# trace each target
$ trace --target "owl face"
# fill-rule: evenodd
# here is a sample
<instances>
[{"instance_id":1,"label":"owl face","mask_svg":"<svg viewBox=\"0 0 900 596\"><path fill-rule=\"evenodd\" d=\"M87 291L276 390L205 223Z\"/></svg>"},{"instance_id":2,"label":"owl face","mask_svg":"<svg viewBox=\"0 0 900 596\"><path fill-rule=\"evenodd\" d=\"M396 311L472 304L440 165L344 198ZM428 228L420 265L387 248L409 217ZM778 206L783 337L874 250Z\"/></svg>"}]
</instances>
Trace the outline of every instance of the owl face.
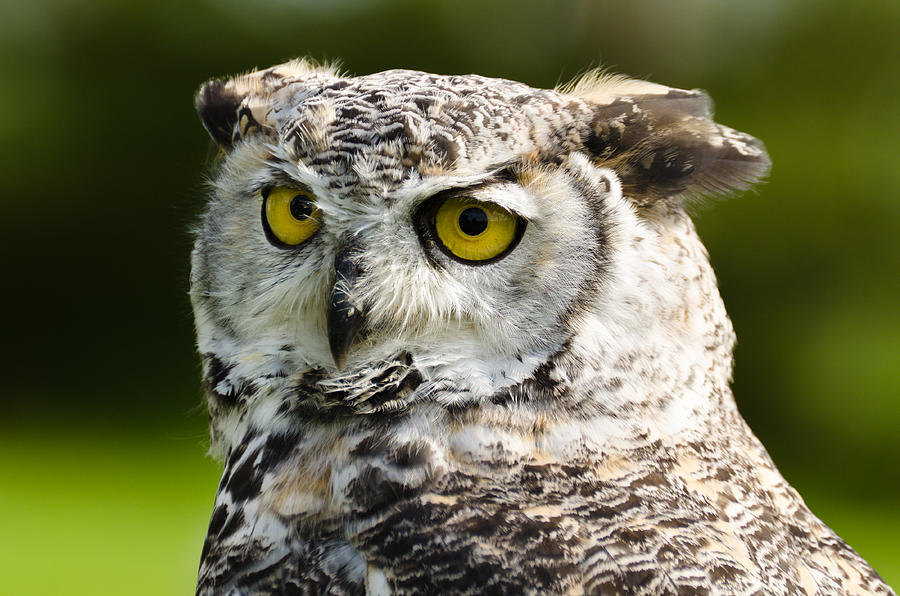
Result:
<instances>
[{"instance_id":1,"label":"owl face","mask_svg":"<svg viewBox=\"0 0 900 596\"><path fill-rule=\"evenodd\" d=\"M272 145L257 143L239 149L250 157L242 169L228 170L216 185L220 188L205 217L194 268L211 290L206 296L222 326L231 330L240 344L293 345L297 357L316 367L360 366L405 350L416 354L492 356L515 356L556 347L564 340L565 321L580 290L602 275L603 257L612 239L610 205L621 192L612 172L600 172L585 180L564 169L525 168L515 172L492 172L468 176L416 176L390 193L336 191L317 173L289 162L251 158L272 153ZM591 189L589 200L572 200L584 194L585 186Z\"/></svg>"},{"instance_id":2,"label":"owl face","mask_svg":"<svg viewBox=\"0 0 900 596\"><path fill-rule=\"evenodd\" d=\"M661 310L652 306L669 301L663 261L654 251L654 212L678 207L686 196L742 188L766 171L768 160L756 139L712 123L705 95L637 81L599 77L566 90L539 90L506 80L394 71L350 79L301 61L232 79L206 83L196 101L202 121L224 153L211 184L211 198L198 231L193 257L192 294L208 389L217 396L258 392L265 379L295 378L313 371L317 378L347 383L394 361L415 369L435 396L441 383L452 383L454 399L485 399L524 379L590 325L611 343L621 329L653 328Z\"/></svg>"}]
</instances>

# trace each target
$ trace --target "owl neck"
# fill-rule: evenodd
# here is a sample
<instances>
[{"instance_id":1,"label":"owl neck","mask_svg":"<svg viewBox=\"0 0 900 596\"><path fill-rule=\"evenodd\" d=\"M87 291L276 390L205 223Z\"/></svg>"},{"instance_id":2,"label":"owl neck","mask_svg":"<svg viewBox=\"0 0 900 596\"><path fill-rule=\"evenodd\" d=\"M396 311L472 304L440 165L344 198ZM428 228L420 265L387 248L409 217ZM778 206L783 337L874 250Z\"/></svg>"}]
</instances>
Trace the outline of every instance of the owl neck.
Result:
<instances>
[{"instance_id":1,"label":"owl neck","mask_svg":"<svg viewBox=\"0 0 900 596\"><path fill-rule=\"evenodd\" d=\"M725 310L708 257L693 224L681 206L662 203L643 213L644 230L616 262L609 281L597 294L592 306L572 321L575 332L569 346L558 355L557 373L568 377L567 399L587 417L617 421L623 428L634 427L661 437L702 430L736 413L730 388L733 366L732 354L735 340L732 324Z\"/></svg>"}]
</instances>

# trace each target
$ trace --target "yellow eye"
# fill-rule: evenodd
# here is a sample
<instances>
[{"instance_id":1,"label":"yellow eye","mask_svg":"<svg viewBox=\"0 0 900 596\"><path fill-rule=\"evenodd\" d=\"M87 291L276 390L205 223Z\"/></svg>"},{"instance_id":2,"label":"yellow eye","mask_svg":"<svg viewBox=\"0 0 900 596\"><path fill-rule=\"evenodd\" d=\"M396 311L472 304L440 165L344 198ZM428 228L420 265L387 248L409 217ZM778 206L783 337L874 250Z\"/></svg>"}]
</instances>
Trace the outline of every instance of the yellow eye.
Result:
<instances>
[{"instance_id":1,"label":"yellow eye","mask_svg":"<svg viewBox=\"0 0 900 596\"><path fill-rule=\"evenodd\" d=\"M263 213L264 228L272 243L290 246L296 246L310 238L318 229L321 216L319 209L315 205L315 197L307 191L301 189L282 187L274 187L264 196Z\"/></svg>"},{"instance_id":2,"label":"yellow eye","mask_svg":"<svg viewBox=\"0 0 900 596\"><path fill-rule=\"evenodd\" d=\"M463 196L446 198L435 210L433 222L434 230L441 245L451 256L470 264L483 264L500 258L513 249L524 231L524 221L500 206Z\"/></svg>"}]
</instances>

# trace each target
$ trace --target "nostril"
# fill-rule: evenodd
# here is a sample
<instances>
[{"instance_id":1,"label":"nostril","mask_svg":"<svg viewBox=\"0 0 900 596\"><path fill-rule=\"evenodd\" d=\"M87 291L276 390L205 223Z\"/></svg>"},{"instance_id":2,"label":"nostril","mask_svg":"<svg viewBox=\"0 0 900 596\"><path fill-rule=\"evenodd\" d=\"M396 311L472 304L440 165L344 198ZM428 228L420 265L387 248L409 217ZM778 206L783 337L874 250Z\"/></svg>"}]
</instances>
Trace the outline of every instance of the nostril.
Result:
<instances>
[{"instance_id":1,"label":"nostril","mask_svg":"<svg viewBox=\"0 0 900 596\"><path fill-rule=\"evenodd\" d=\"M353 237L347 241L340 247L335 256L334 267L336 274L335 286L339 281L355 282L362 272L358 262L361 251L361 247L357 238Z\"/></svg>"}]
</instances>

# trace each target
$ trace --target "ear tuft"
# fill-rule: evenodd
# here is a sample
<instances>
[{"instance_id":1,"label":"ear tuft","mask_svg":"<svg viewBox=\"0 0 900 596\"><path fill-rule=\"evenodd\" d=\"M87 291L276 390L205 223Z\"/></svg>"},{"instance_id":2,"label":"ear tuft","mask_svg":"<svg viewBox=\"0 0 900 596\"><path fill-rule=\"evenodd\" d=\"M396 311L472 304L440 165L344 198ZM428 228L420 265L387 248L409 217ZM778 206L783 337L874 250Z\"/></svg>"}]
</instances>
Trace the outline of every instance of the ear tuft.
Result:
<instances>
[{"instance_id":1,"label":"ear tuft","mask_svg":"<svg viewBox=\"0 0 900 596\"><path fill-rule=\"evenodd\" d=\"M679 199L720 195L745 189L768 173L771 163L762 143L751 136L717 124L712 119L712 105L707 95L700 90L681 90L651 83L591 72L587 77L563 91L590 104L592 114L587 133L582 140L584 147L594 158L598 165L613 169L622 181L624 194L639 205L647 205L657 200L674 197Z\"/></svg>"},{"instance_id":2,"label":"ear tuft","mask_svg":"<svg viewBox=\"0 0 900 596\"><path fill-rule=\"evenodd\" d=\"M691 118L661 126L653 127L646 136L627 150L611 157L605 164L615 170L622 180L625 194L640 204L648 204L660 199L675 197L686 199L723 195L746 189L766 175L770 168L770 161L763 145L758 139L705 119Z\"/></svg>"},{"instance_id":3,"label":"ear tuft","mask_svg":"<svg viewBox=\"0 0 900 596\"><path fill-rule=\"evenodd\" d=\"M238 111L242 98L233 87L220 80L213 79L203 84L196 95L195 100L195 106L201 121L213 140L224 150L229 151L233 148L233 135L238 115Z\"/></svg>"}]
</instances>

